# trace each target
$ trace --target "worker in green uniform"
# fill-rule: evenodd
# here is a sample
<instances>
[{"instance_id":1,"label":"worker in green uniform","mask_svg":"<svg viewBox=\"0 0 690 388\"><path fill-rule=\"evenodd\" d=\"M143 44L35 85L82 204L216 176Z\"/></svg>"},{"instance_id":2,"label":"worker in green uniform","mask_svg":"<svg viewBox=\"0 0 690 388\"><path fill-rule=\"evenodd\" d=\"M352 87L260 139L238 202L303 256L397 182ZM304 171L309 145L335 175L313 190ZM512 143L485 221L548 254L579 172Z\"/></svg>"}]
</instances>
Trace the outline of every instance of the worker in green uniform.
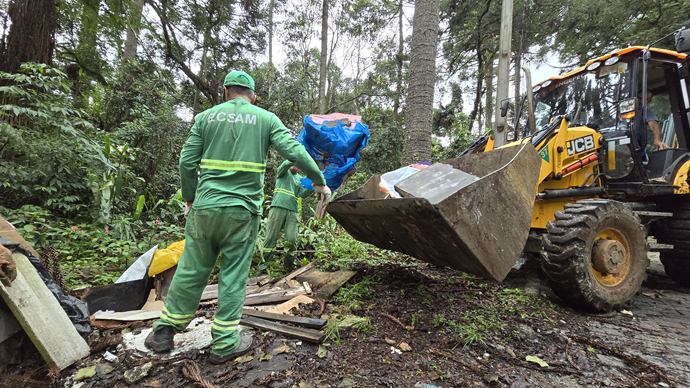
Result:
<instances>
[{"instance_id":1,"label":"worker in green uniform","mask_svg":"<svg viewBox=\"0 0 690 388\"><path fill-rule=\"evenodd\" d=\"M287 160L278 167L272 202L270 207L263 246L264 260L270 263L276 252L276 246L281 230L283 230L286 243L284 247L283 263L287 270L291 270L295 268L293 252L296 246L298 221L299 215L298 198L306 198L314 192L301 186L297 167L291 161Z\"/></svg>"},{"instance_id":2,"label":"worker in green uniform","mask_svg":"<svg viewBox=\"0 0 690 388\"><path fill-rule=\"evenodd\" d=\"M169 290L161 318L154 323L152 332L145 340L146 346L158 352L171 351L174 346L174 334L186 328L195 315L204 289L220 253L223 257L218 279L219 303L212 327L211 363L223 363L249 350L253 341L251 336L240 336L238 329L245 297L246 284L252 253L258 233L267 156L272 145L282 157L294 162L314 183L314 190L320 198L327 200L331 194L316 164L301 144L296 141L276 115L253 105L256 101L254 80L243 71L231 71L224 80L226 102L198 114L181 154L179 163L182 197L191 206L185 228L185 246Z\"/></svg>"}]
</instances>

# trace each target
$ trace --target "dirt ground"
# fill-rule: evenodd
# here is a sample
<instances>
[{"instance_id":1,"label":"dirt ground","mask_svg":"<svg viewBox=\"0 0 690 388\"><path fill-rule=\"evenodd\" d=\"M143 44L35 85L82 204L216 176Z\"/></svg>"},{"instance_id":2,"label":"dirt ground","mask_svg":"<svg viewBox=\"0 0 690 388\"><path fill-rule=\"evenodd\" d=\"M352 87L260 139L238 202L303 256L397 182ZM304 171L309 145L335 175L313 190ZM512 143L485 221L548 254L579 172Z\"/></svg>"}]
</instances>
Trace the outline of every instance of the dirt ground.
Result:
<instances>
[{"instance_id":1,"label":"dirt ground","mask_svg":"<svg viewBox=\"0 0 690 388\"><path fill-rule=\"evenodd\" d=\"M498 283L467 276L453 270L417 263L358 268L358 275L350 283L364 282L368 287L349 286L338 302L331 299L321 317L330 321L326 329L330 336L319 345L254 330L254 348L242 359L218 366L207 363L208 349L194 350L168 360L123 350L121 331L114 329L94 333L90 338L92 355L60 373L50 373L37 357L14 367L0 379L0 387L180 387L489 387L690 387L690 290L677 287L664 273L660 263L654 258L642 290L627 311L605 315L588 315L566 307L544 286L539 269L528 265L519 270L513 270L504 282ZM97 364L96 375L74 382L77 370ZM317 303L301 308L302 315L316 317L321 307ZM116 363L108 363L102 358L106 350L119 357ZM212 304L199 311L200 316L213 316ZM127 330L140 331L152 323L148 322Z\"/></svg>"}]
</instances>

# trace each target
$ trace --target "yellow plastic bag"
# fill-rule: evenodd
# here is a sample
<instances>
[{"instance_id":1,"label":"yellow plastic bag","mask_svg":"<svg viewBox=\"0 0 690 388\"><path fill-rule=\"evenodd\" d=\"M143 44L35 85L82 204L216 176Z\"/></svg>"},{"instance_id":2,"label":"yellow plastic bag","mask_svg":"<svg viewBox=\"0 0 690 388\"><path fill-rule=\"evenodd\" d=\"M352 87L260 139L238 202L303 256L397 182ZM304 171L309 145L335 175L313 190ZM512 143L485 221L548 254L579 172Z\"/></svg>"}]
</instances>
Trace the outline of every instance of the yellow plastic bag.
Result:
<instances>
[{"instance_id":1,"label":"yellow plastic bag","mask_svg":"<svg viewBox=\"0 0 690 388\"><path fill-rule=\"evenodd\" d=\"M165 249L160 250L156 250L153 257L149 268L148 275L151 276L158 274L178 264L178 262L184 249L185 239L172 244Z\"/></svg>"}]
</instances>

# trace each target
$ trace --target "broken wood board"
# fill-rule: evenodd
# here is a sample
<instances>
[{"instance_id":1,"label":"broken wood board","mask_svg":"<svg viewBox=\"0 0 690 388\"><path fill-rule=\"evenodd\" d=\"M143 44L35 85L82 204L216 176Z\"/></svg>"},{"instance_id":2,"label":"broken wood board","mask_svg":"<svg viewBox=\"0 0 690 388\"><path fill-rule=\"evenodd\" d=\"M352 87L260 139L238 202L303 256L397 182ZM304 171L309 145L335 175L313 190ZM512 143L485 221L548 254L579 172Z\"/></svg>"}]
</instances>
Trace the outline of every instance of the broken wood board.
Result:
<instances>
[{"instance_id":1,"label":"broken wood board","mask_svg":"<svg viewBox=\"0 0 690 388\"><path fill-rule=\"evenodd\" d=\"M327 320L312 318L287 315L269 312L264 312L248 308L243 308L243 315L255 317L273 321L277 321L290 323L314 329L321 329L327 324Z\"/></svg>"},{"instance_id":2,"label":"broken wood board","mask_svg":"<svg viewBox=\"0 0 690 388\"><path fill-rule=\"evenodd\" d=\"M292 299L296 296L304 294L308 292L304 287L294 288L294 289L271 291L263 293L248 295L245 300L245 306L280 302ZM127 311L112 313L102 313L95 316L95 320L139 321L155 319L160 318L161 310L146 311L142 310ZM215 288L217 289L217 284Z\"/></svg>"},{"instance_id":3,"label":"broken wood board","mask_svg":"<svg viewBox=\"0 0 690 388\"><path fill-rule=\"evenodd\" d=\"M312 289L312 293L316 296L322 298L327 299L356 274L356 272L351 271L322 272L314 269L295 277L298 282L308 282Z\"/></svg>"},{"instance_id":4,"label":"broken wood board","mask_svg":"<svg viewBox=\"0 0 690 388\"><path fill-rule=\"evenodd\" d=\"M62 370L80 359L89 355L90 350L87 344L77 331L57 300L44 283L27 257L20 253L14 253L13 257L17 267L17 277L10 288L0 284L0 293L27 334L50 367L57 367Z\"/></svg>"},{"instance_id":5,"label":"broken wood board","mask_svg":"<svg viewBox=\"0 0 690 388\"><path fill-rule=\"evenodd\" d=\"M213 284L205 287L200 300L202 301L214 299L218 299L218 284ZM249 295L259 293L260 287L256 285L248 285L246 291L245 295Z\"/></svg>"},{"instance_id":6,"label":"broken wood board","mask_svg":"<svg viewBox=\"0 0 690 388\"><path fill-rule=\"evenodd\" d=\"M292 327L284 324L272 322L256 317L247 316L241 319L240 323L244 325L264 330L268 330L291 337L314 343L321 343L325 337L325 334L319 331L313 329Z\"/></svg>"},{"instance_id":7,"label":"broken wood board","mask_svg":"<svg viewBox=\"0 0 690 388\"><path fill-rule=\"evenodd\" d=\"M162 272L155 275L156 300L160 300L165 302L167 298L168 291L177 268L177 265L176 265Z\"/></svg>"},{"instance_id":8,"label":"broken wood board","mask_svg":"<svg viewBox=\"0 0 690 388\"><path fill-rule=\"evenodd\" d=\"M248 295L245 298L244 306L248 306L262 304L267 304L281 302L289 300L296 296L305 294L309 291L302 286L297 288L289 289L285 290L269 291L261 293Z\"/></svg>"},{"instance_id":9,"label":"broken wood board","mask_svg":"<svg viewBox=\"0 0 690 388\"><path fill-rule=\"evenodd\" d=\"M40 259L40 255L35 251L33 247L26 242L19 234L12 224L11 224L0 215L0 237L3 237L11 241L11 242L20 244L31 252L35 256Z\"/></svg>"},{"instance_id":10,"label":"broken wood board","mask_svg":"<svg viewBox=\"0 0 690 388\"><path fill-rule=\"evenodd\" d=\"M282 279L275 283L274 287L280 287L287 284L289 280L291 280L297 276L306 272L312 269L314 264L312 261L304 266L299 268L282 278Z\"/></svg>"},{"instance_id":11,"label":"broken wood board","mask_svg":"<svg viewBox=\"0 0 690 388\"><path fill-rule=\"evenodd\" d=\"M270 313L281 314L290 314L290 310L293 308L298 308L300 303L307 304L311 304L315 300L305 295L299 295L283 303L276 306L272 309L266 311Z\"/></svg>"},{"instance_id":12,"label":"broken wood board","mask_svg":"<svg viewBox=\"0 0 690 388\"><path fill-rule=\"evenodd\" d=\"M94 318L97 320L103 320L126 321L141 321L154 319L158 319L161 314L160 310L156 311L152 311L134 310L135 311L130 311L111 313L105 313L99 314Z\"/></svg>"}]
</instances>

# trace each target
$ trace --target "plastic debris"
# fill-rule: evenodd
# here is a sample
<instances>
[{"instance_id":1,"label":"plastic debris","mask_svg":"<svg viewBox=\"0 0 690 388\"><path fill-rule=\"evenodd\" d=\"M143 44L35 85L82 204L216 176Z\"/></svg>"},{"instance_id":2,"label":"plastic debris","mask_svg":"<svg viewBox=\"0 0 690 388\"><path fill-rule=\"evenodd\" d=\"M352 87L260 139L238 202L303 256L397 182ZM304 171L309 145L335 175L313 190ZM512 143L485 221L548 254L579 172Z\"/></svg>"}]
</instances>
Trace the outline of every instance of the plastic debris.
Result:
<instances>
[{"instance_id":1,"label":"plastic debris","mask_svg":"<svg viewBox=\"0 0 690 388\"><path fill-rule=\"evenodd\" d=\"M103 356L106 361L113 363L118 363L119 361L118 357L108 351L106 351Z\"/></svg>"},{"instance_id":2,"label":"plastic debris","mask_svg":"<svg viewBox=\"0 0 690 388\"><path fill-rule=\"evenodd\" d=\"M158 245L156 245L143 254L121 275L115 283L120 283L129 281L133 281L142 279L147 276L147 270L151 262Z\"/></svg>"}]
</instances>

